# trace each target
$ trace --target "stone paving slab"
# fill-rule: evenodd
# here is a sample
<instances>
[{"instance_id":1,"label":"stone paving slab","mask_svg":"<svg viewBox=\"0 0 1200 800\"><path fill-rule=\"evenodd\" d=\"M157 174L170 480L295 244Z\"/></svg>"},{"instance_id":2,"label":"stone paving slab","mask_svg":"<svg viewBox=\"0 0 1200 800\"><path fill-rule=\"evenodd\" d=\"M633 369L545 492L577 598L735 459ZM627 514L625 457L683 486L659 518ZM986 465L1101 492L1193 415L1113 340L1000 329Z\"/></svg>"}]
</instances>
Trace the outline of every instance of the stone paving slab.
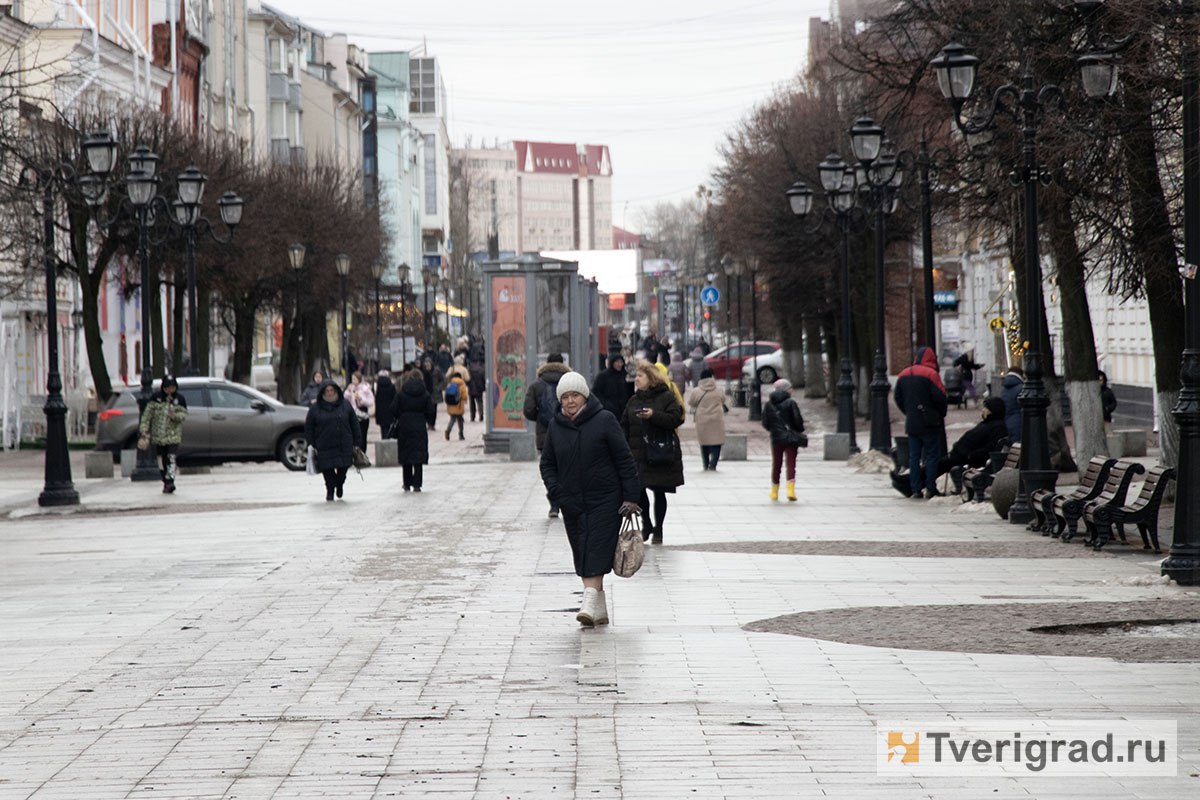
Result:
<instances>
[{"instance_id":1,"label":"stone paving slab","mask_svg":"<svg viewBox=\"0 0 1200 800\"><path fill-rule=\"evenodd\" d=\"M1194 795L1200 771L1200 712L1187 688L1200 684L1196 663L1130 664L1104 659L952 652L880 647L748 631L742 626L776 616L831 609L1001 605L1018 601L1167 602L1196 592L1142 581L1157 573L1155 557L1036 558L1043 540L991 516L905 501L872 476L802 454L802 500L792 504L769 503L761 438L752 442L749 461L698 474L671 499L664 547L653 547L635 579L609 581L610 626L582 631L573 620L579 596L560 522L548 519L534 464L516 465L432 438L433 456L422 495L400 493L398 470L367 470L348 484L345 502L325 504L319 481L272 465L225 467L181 481L178 496L116 480L85 485L88 498L131 513L6 519L0 531L0 798L609 797L793 798L1170 797ZM1183 756L1175 779L914 778L875 774L875 720L927 715L1055 718L1164 717L1178 720ZM896 558L681 550L714 542L873 542L885 538L905 543L992 541L1033 551L1025 558ZM36 476L12 482L31 503L39 486Z\"/></svg>"}]
</instances>

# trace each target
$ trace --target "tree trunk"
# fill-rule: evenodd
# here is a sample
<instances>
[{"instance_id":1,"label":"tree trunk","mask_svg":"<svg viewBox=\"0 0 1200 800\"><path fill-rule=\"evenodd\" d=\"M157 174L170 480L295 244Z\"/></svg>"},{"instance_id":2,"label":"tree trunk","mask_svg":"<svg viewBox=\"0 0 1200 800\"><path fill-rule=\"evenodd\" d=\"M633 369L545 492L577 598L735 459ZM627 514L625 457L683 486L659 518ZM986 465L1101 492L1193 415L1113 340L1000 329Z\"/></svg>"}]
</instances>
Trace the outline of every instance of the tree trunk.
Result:
<instances>
[{"instance_id":1,"label":"tree trunk","mask_svg":"<svg viewBox=\"0 0 1200 800\"><path fill-rule=\"evenodd\" d=\"M104 285L104 275L107 265L116 250L111 238L105 239L98 253L94 269L88 259L88 220L86 212L70 212L72 256L76 266L81 290L84 336L89 368L96 393L98 406L106 403L113 393L111 380L108 371L104 354L102 335L99 323L99 297Z\"/></svg>"},{"instance_id":2,"label":"tree trunk","mask_svg":"<svg viewBox=\"0 0 1200 800\"><path fill-rule=\"evenodd\" d=\"M211 359L211 330L212 296L211 290L198 284L197 291L198 341L195 354L192 354L193 362L199 375L205 376L209 374Z\"/></svg>"},{"instance_id":3,"label":"tree trunk","mask_svg":"<svg viewBox=\"0 0 1200 800\"><path fill-rule=\"evenodd\" d=\"M168 284L171 288L173 300L172 309L172 319L173 341L171 351L171 372L176 375L184 374L184 344L186 339L185 326L184 327L186 290L177 283ZM187 341L188 359L194 358L194 354L190 352L191 342Z\"/></svg>"},{"instance_id":4,"label":"tree trunk","mask_svg":"<svg viewBox=\"0 0 1200 800\"><path fill-rule=\"evenodd\" d=\"M1062 311L1062 341L1067 395L1070 399L1072 425L1075 436L1075 452L1079 463L1086 463L1095 455L1108 456L1099 387L1095 340L1086 291L1086 272L1075 234L1075 224L1068 199L1063 192L1052 191L1047 198L1048 233L1057 268L1057 279Z\"/></svg>"},{"instance_id":5,"label":"tree trunk","mask_svg":"<svg viewBox=\"0 0 1200 800\"><path fill-rule=\"evenodd\" d=\"M841 345L839 335L838 317L835 311L829 311L824 314L823 326L825 334L824 340L826 349L826 365L829 377L826 396L827 402L832 405L836 404L836 388L840 366L839 362Z\"/></svg>"},{"instance_id":6,"label":"tree trunk","mask_svg":"<svg viewBox=\"0 0 1200 800\"><path fill-rule=\"evenodd\" d=\"M821 329L820 320L816 315L806 314L803 319L805 334L804 365L805 385L804 396L810 398L826 397L827 393L821 349Z\"/></svg>"},{"instance_id":7,"label":"tree trunk","mask_svg":"<svg viewBox=\"0 0 1200 800\"><path fill-rule=\"evenodd\" d=\"M1155 377L1159 400L1160 445L1163 463L1176 467L1178 459L1178 432L1175 421L1164 402L1168 399L1173 403L1181 386L1180 361L1184 345L1184 316L1182 290L1168 208L1160 177L1154 129L1149 125L1132 127L1121 137L1129 186L1130 215L1133 227L1132 246L1142 263L1151 327L1155 366ZM1151 121L1150 94L1131 85L1126 87L1124 96L1127 107L1137 118Z\"/></svg>"},{"instance_id":8,"label":"tree trunk","mask_svg":"<svg viewBox=\"0 0 1200 800\"><path fill-rule=\"evenodd\" d=\"M232 381L245 384L250 384L253 357L256 311L255 303L244 298L239 298L232 307L235 322L234 341L234 351L232 365Z\"/></svg>"},{"instance_id":9,"label":"tree trunk","mask_svg":"<svg viewBox=\"0 0 1200 800\"><path fill-rule=\"evenodd\" d=\"M1045 346L1042 356L1043 379L1049 400L1046 416L1047 420L1047 433L1051 465L1060 472L1074 472L1076 468L1065 432L1065 425L1062 412L1062 382L1055 370L1053 348L1051 347L1045 309L1044 291L1039 291L1037 307L1030 310L1021 306L1024 292L1018 292L1018 304L1022 337L1029 339L1035 325L1040 327L1040 337ZM1024 247L1024 231L1021 222L1023 215L1015 215L1009 242L1017 287L1024 286L1026 272L1026 255Z\"/></svg>"},{"instance_id":10,"label":"tree trunk","mask_svg":"<svg viewBox=\"0 0 1200 800\"><path fill-rule=\"evenodd\" d=\"M164 331L163 309L161 288L163 284L159 273L151 264L149 287L143 287L142 302L150 302L152 344L151 348L152 364L152 377L159 378L164 375L166 354Z\"/></svg>"}]
</instances>

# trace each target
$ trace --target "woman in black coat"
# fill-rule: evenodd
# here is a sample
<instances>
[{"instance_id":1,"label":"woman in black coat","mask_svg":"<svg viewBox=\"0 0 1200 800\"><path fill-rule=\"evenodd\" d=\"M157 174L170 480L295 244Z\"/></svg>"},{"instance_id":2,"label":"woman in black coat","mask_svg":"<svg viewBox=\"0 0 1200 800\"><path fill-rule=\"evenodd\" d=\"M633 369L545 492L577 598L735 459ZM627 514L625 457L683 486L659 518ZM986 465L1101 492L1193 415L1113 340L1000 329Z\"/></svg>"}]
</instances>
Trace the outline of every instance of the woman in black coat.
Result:
<instances>
[{"instance_id":1,"label":"woman in black coat","mask_svg":"<svg viewBox=\"0 0 1200 800\"><path fill-rule=\"evenodd\" d=\"M352 405L344 398L341 389L332 381L325 381L321 385L316 402L310 407L305 424L306 441L316 450L316 467L323 475L326 488L326 501L333 501L335 496L341 499L347 472L352 464L355 442L360 430L358 420Z\"/></svg>"},{"instance_id":2,"label":"woman in black coat","mask_svg":"<svg viewBox=\"0 0 1200 800\"><path fill-rule=\"evenodd\" d=\"M611 414L606 412L598 399L590 396L586 380L579 373L569 372L559 382L556 392L561 405L548 426L540 463L540 471L550 499L560 508L573 555L576 574L583 580L584 596L577 620L587 626L606 623L608 618L602 580L612 569L622 514L637 514L640 489L636 465L619 425Z\"/></svg>"},{"instance_id":3,"label":"woman in black coat","mask_svg":"<svg viewBox=\"0 0 1200 800\"><path fill-rule=\"evenodd\" d=\"M635 391L620 420L639 471L642 488L640 499L643 518L643 538L652 538L653 543L661 543L667 506L666 493L674 493L676 488L684 484L682 453L675 430L684 422L684 411L662 373L652 364L644 362L638 365L635 376ZM674 451L670 463L650 464L647 452L647 442L667 444ZM651 525L649 492L654 495L654 524Z\"/></svg>"},{"instance_id":4,"label":"woman in black coat","mask_svg":"<svg viewBox=\"0 0 1200 800\"><path fill-rule=\"evenodd\" d=\"M434 418L435 408L420 371L415 369L401 376L401 385L391 405L391 412L395 425L395 437L398 442L398 458L403 470L403 491L422 492L423 466L429 462L428 435L428 426Z\"/></svg>"},{"instance_id":5,"label":"woman in black coat","mask_svg":"<svg viewBox=\"0 0 1200 800\"><path fill-rule=\"evenodd\" d=\"M380 429L381 438L387 438L389 429L393 420L391 407L396 395L396 391L389 374L386 370L380 370L374 392L376 421Z\"/></svg>"}]
</instances>

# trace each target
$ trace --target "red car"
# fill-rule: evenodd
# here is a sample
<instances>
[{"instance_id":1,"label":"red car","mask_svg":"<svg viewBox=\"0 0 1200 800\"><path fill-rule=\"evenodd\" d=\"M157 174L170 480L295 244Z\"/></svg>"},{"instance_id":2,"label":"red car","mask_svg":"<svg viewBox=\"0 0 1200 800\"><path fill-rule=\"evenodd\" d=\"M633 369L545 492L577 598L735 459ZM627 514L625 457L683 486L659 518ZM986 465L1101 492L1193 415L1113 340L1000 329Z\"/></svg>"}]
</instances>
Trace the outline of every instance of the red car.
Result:
<instances>
[{"instance_id":1,"label":"red car","mask_svg":"<svg viewBox=\"0 0 1200 800\"><path fill-rule=\"evenodd\" d=\"M714 378L737 380L741 378L743 364L755 355L764 356L778 349L780 345L776 342L760 340L756 342L748 341L740 341L713 351L704 360L707 367L712 370Z\"/></svg>"}]
</instances>

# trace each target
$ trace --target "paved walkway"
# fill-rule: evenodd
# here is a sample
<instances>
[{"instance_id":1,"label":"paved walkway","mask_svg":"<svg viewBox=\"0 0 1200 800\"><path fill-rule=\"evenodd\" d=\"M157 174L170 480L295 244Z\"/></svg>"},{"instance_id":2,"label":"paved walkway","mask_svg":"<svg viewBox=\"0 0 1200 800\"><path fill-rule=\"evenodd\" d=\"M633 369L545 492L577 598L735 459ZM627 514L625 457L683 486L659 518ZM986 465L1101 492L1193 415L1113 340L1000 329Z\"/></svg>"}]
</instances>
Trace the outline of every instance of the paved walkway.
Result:
<instances>
[{"instance_id":1,"label":"paved walkway","mask_svg":"<svg viewBox=\"0 0 1200 800\"><path fill-rule=\"evenodd\" d=\"M744 630L749 622L810 610L881 606L978 605L1105 600L1119 617L1124 602L1196 597L1195 591L1154 583L1157 559L1149 555L1056 559L1048 546L1064 547L1003 523L989 509L902 500L881 479L803 454L801 502L770 504L761 443L751 448L751 460L701 474L689 456L688 484L672 499L665 534L669 545L768 540L1027 542L1028 558L882 558L857 555L763 555L653 547L636 578L609 582L612 625L584 631L573 621L579 595L560 521L548 520L535 466L482 456L481 446L438 440L423 495L401 494L399 470L370 469L348 483L345 502L326 504L319 480L272 465L228 467L181 479L177 496L125 481L81 481L86 513L9 516L0 528L0 799L400 797L531 798L1158 798L1194 796L1200 783L1200 667L1195 663L1124 663L1103 659L920 651L865 646ZM965 718L989 716L1049 719L1144 717L1178 720L1182 757L1176 779L928 778L880 776L875 770L876 719L910 716ZM31 504L41 479L8 474L6 502Z\"/></svg>"}]
</instances>

